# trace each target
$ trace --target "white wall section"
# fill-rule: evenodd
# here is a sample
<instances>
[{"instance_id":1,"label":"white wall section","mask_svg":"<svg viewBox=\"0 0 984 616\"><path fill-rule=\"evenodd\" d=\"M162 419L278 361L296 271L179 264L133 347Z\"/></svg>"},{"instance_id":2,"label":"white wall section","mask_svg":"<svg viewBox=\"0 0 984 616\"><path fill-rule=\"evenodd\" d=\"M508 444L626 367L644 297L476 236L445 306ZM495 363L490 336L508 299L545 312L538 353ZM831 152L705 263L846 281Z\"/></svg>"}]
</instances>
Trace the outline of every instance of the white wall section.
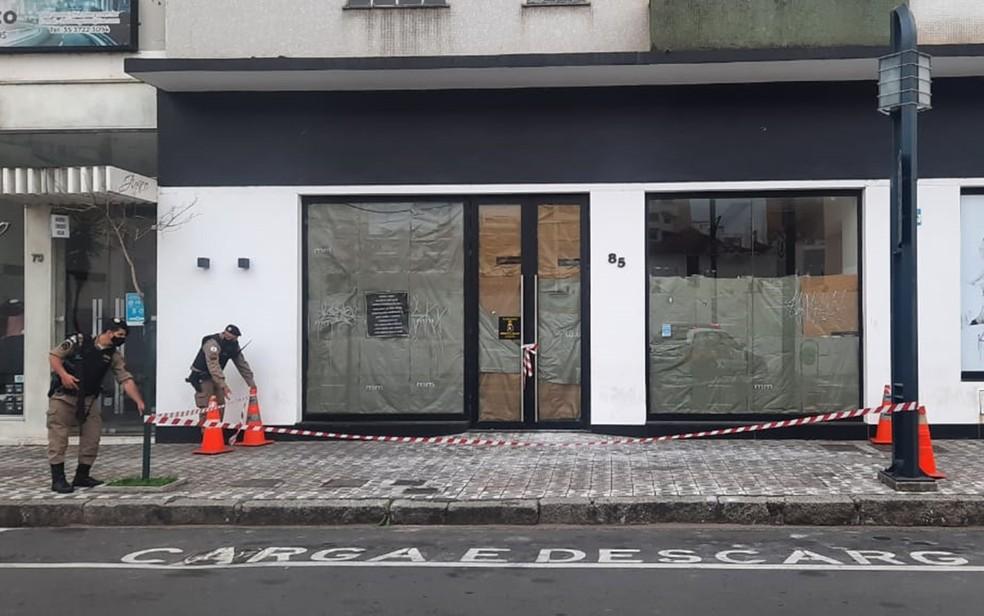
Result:
<instances>
[{"instance_id":1,"label":"white wall section","mask_svg":"<svg viewBox=\"0 0 984 616\"><path fill-rule=\"evenodd\" d=\"M930 423L978 423L976 383L961 383L961 329L960 186L955 184L934 184L923 182L919 186L918 207L921 211L921 224L918 228L918 298L920 402L926 406Z\"/></svg>"},{"instance_id":2,"label":"white wall section","mask_svg":"<svg viewBox=\"0 0 984 616\"><path fill-rule=\"evenodd\" d=\"M256 374L262 414L266 424L292 424L300 420L301 349L300 344L300 205L296 188L256 188L161 188L158 208L161 213L191 204L195 217L188 223L158 236L158 319L157 408L162 411L193 407L193 389L185 381L203 336L221 331L226 324L235 323L243 332L241 343L251 342L245 353ZM243 395L247 390L230 362L226 372L235 395ZM207 271L196 267L196 257L209 257L211 265ZM241 257L250 258L249 270L238 269L237 260Z\"/></svg>"},{"instance_id":3,"label":"white wall section","mask_svg":"<svg viewBox=\"0 0 984 616\"><path fill-rule=\"evenodd\" d=\"M890 349L891 323L890 318L890 271L889 236L890 192L888 182L865 188L862 203L862 268L861 275L862 297L862 337L863 405L868 406L881 404L884 386L891 380ZM872 416L868 421L875 423L878 419Z\"/></svg>"},{"instance_id":4,"label":"white wall section","mask_svg":"<svg viewBox=\"0 0 984 616\"><path fill-rule=\"evenodd\" d=\"M590 194L591 348L591 423L599 425L643 425L646 420L646 387L647 353L645 297L646 285L646 233L645 192L640 190L595 190ZM625 267L608 262L613 253L617 259L624 259Z\"/></svg>"}]
</instances>

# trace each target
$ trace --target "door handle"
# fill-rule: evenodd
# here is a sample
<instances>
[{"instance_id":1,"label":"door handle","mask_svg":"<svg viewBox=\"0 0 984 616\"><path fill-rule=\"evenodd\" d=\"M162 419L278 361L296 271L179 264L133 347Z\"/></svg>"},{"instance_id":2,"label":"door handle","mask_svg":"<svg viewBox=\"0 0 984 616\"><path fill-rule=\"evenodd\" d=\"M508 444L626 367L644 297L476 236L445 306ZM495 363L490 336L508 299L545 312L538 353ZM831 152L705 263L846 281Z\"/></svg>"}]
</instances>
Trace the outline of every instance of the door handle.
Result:
<instances>
[{"instance_id":1,"label":"door handle","mask_svg":"<svg viewBox=\"0 0 984 616\"><path fill-rule=\"evenodd\" d=\"M539 364L539 347L538 340L539 328L534 326L534 337L530 344L533 346L532 377L534 406L534 421L539 422L538 370ZM534 320L538 320L538 299L539 285L538 274L532 274L533 282L533 310L531 315Z\"/></svg>"}]
</instances>

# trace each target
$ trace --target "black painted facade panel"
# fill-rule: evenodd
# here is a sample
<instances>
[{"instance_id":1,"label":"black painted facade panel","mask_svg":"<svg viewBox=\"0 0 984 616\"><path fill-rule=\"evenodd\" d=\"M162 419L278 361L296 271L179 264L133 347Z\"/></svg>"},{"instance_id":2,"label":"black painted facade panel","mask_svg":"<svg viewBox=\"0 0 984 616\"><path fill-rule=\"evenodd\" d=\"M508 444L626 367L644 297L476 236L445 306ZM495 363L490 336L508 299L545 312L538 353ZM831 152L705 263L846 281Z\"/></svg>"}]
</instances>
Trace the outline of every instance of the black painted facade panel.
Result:
<instances>
[{"instance_id":1,"label":"black painted facade panel","mask_svg":"<svg viewBox=\"0 0 984 616\"><path fill-rule=\"evenodd\" d=\"M730 181L888 178L890 167L890 122L875 110L876 83L872 82L704 86L678 86L575 89L330 93L159 93L160 183L164 186L337 185ZM934 84L934 110L921 115L921 177L984 177L984 78L938 80Z\"/></svg>"}]
</instances>

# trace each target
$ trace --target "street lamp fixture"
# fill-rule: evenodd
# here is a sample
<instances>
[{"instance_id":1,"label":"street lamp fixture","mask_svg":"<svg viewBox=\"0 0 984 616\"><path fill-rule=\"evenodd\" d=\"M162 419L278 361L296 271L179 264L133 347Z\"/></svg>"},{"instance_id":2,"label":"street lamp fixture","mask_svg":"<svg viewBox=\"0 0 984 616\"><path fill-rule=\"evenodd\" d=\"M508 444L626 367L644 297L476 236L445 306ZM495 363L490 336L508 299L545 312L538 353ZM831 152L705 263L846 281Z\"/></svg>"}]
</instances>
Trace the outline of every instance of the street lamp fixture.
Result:
<instances>
[{"instance_id":1,"label":"street lamp fixture","mask_svg":"<svg viewBox=\"0 0 984 616\"><path fill-rule=\"evenodd\" d=\"M879 59L879 79L878 110L882 113L888 115L904 106L915 106L918 112L931 109L931 86L932 56L912 49L894 52Z\"/></svg>"},{"instance_id":2,"label":"street lamp fixture","mask_svg":"<svg viewBox=\"0 0 984 616\"><path fill-rule=\"evenodd\" d=\"M891 53L879 60L879 83L878 110L890 116L892 121L891 205L890 209L891 351L892 402L919 402L919 380L917 240L918 158L918 113L931 107L931 57L918 51L916 22L908 7L903 3L891 12ZM919 462L918 437L918 416L916 412L903 412L892 417L893 445L891 466L878 474L880 480L897 490L912 491L932 491L936 489L935 481L921 470Z\"/></svg>"}]
</instances>

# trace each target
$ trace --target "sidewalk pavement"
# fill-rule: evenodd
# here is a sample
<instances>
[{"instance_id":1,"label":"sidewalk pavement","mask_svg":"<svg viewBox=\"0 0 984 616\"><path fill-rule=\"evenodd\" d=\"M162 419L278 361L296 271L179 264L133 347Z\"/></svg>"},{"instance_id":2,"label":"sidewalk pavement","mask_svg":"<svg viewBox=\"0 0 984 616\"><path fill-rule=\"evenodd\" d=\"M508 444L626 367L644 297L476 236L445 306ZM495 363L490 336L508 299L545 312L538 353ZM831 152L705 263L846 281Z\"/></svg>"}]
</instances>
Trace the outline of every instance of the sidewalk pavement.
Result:
<instances>
[{"instance_id":1,"label":"sidewalk pavement","mask_svg":"<svg viewBox=\"0 0 984 616\"><path fill-rule=\"evenodd\" d=\"M281 442L262 448L236 448L235 452L216 456L192 456L194 445L158 444L153 446L153 476L176 475L184 482L168 491L148 492L139 489L102 487L59 496L52 492L43 446L0 446L0 527L26 526L195 524L292 525L376 524L594 524L709 523L825 525L984 525L984 441L937 441L935 447L938 467L947 475L936 494L898 494L876 480L877 471L887 466L890 452L863 442L719 440L656 443L645 445L577 445L600 438L592 433L494 433L496 438L568 445L523 448L358 442ZM140 474L140 445L104 445L92 474L105 481ZM74 473L74 460L70 459L67 470Z\"/></svg>"}]
</instances>

